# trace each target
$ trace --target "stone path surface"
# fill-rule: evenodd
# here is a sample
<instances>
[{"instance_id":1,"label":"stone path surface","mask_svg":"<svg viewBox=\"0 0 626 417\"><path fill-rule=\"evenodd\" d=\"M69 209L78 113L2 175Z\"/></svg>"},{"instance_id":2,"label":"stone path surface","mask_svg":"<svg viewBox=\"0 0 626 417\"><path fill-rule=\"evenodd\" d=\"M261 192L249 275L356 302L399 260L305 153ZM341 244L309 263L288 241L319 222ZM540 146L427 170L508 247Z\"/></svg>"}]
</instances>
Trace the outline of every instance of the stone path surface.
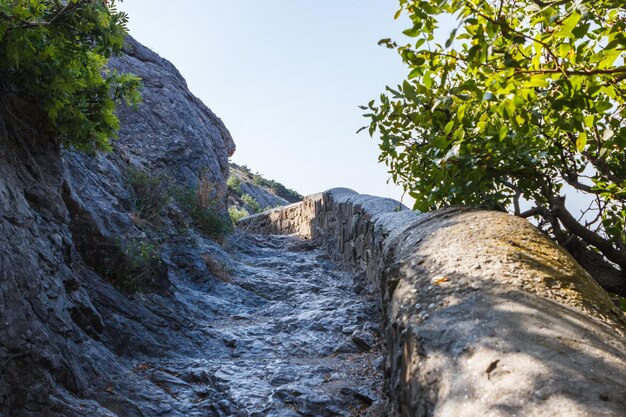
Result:
<instances>
[{"instance_id":1,"label":"stone path surface","mask_svg":"<svg viewBox=\"0 0 626 417\"><path fill-rule=\"evenodd\" d=\"M380 352L379 318L375 298L365 291L356 292L352 276L337 269L322 250L294 236L265 236L245 234L230 244L230 252L235 262L229 279L208 291L198 289L185 295L187 304L194 304L199 309L212 311L211 317L195 324L194 329L205 336L202 348L182 358L178 355L137 365L135 369L139 377L149 379L177 401L176 410L190 416L351 416L374 415L381 402L382 356ZM166 406L162 411L165 416L171 414Z\"/></svg>"}]
</instances>

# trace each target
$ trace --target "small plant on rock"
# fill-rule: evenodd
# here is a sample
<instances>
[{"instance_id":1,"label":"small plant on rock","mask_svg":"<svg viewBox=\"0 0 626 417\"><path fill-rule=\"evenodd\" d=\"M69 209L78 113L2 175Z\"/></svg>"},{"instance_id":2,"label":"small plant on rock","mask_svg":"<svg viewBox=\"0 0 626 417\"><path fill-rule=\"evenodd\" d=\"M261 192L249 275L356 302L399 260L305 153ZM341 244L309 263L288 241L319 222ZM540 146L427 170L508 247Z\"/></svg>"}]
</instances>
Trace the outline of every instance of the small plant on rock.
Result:
<instances>
[{"instance_id":1,"label":"small plant on rock","mask_svg":"<svg viewBox=\"0 0 626 417\"><path fill-rule=\"evenodd\" d=\"M238 220L239 220L250 215L247 210L246 210L242 208L240 209L234 206L230 206L228 210L231 220L233 224L236 224Z\"/></svg>"},{"instance_id":2,"label":"small plant on rock","mask_svg":"<svg viewBox=\"0 0 626 417\"><path fill-rule=\"evenodd\" d=\"M162 273L162 263L160 259L160 252L158 244L148 239L136 238L132 238L124 241L119 241L118 245L123 255L111 269L110 275L115 286L127 293L143 292L149 288L154 287Z\"/></svg>"},{"instance_id":3,"label":"small plant on rock","mask_svg":"<svg viewBox=\"0 0 626 417\"><path fill-rule=\"evenodd\" d=\"M244 194L241 198L244 203L250 208L253 213L258 213L261 211L261 207L259 203L254 197L249 194Z\"/></svg>"},{"instance_id":4,"label":"small plant on rock","mask_svg":"<svg viewBox=\"0 0 626 417\"><path fill-rule=\"evenodd\" d=\"M163 174L152 175L145 170L134 168L130 168L127 173L127 178L128 188L133 208L133 216L139 225L148 225L154 227L162 222L167 208L172 201L171 194L171 187L169 179Z\"/></svg>"},{"instance_id":5,"label":"small plant on rock","mask_svg":"<svg viewBox=\"0 0 626 417\"><path fill-rule=\"evenodd\" d=\"M194 226L211 238L219 241L228 233L232 231L232 224L227 217L220 209L216 192L209 181L205 178L196 187L186 187L176 190L175 197L181 209L187 213L193 222Z\"/></svg>"},{"instance_id":6,"label":"small plant on rock","mask_svg":"<svg viewBox=\"0 0 626 417\"><path fill-rule=\"evenodd\" d=\"M238 196L241 196L242 192L241 187L241 181L237 176L233 175L232 175L228 178L227 182L227 186L229 190L233 193Z\"/></svg>"}]
</instances>

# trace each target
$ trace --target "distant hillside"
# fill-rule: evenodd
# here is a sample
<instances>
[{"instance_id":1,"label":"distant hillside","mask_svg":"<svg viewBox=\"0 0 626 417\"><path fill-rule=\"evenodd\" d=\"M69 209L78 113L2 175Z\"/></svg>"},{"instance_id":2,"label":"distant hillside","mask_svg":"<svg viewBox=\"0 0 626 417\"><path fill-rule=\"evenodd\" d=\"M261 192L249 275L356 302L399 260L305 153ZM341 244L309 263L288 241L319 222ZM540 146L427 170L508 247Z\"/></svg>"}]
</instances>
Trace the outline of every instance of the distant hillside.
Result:
<instances>
[{"instance_id":1,"label":"distant hillside","mask_svg":"<svg viewBox=\"0 0 626 417\"><path fill-rule=\"evenodd\" d=\"M287 188L282 184L276 181L267 179L258 173L253 174L247 166L230 163L230 175L227 182L229 195L228 197L229 209L231 216L235 219L251 214L259 213L270 208L291 204L302 200L304 197L297 192Z\"/></svg>"}]
</instances>

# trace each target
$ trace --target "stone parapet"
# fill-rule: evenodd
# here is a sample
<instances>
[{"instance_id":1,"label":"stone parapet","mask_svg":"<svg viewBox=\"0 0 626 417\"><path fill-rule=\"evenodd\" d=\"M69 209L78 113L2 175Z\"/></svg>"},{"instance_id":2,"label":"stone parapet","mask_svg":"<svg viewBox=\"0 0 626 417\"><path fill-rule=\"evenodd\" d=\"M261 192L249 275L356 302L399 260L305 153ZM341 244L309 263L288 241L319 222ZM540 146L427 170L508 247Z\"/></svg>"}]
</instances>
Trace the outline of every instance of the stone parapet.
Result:
<instances>
[{"instance_id":1,"label":"stone parapet","mask_svg":"<svg viewBox=\"0 0 626 417\"><path fill-rule=\"evenodd\" d=\"M362 195L347 189L334 189L304 198L302 202L242 219L237 225L240 229L263 234L297 234L323 245L339 265L353 273L377 292L383 319L390 416L623 416L626 409L626 352L624 315L613 305L604 291L565 251L525 220L502 213L454 207L423 214L413 212L394 200Z\"/></svg>"}]
</instances>

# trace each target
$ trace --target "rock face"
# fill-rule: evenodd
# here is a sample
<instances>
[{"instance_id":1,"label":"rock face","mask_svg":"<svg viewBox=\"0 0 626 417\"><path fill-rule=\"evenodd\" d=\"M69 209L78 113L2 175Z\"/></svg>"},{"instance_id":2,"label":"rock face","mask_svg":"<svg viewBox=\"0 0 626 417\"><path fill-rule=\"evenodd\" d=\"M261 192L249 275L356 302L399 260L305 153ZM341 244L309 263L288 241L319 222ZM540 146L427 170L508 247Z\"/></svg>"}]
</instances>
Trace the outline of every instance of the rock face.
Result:
<instances>
[{"instance_id":1,"label":"rock face","mask_svg":"<svg viewBox=\"0 0 626 417\"><path fill-rule=\"evenodd\" d=\"M302 200L303 198L300 194L287 188L276 181L266 179L259 174L254 174L245 166L240 166L231 162L230 167L230 174L228 182L229 188L229 206L233 206L253 214L257 212L280 206L288 205ZM258 204L258 207L251 207L250 203L250 199Z\"/></svg>"},{"instance_id":2,"label":"rock face","mask_svg":"<svg viewBox=\"0 0 626 417\"><path fill-rule=\"evenodd\" d=\"M192 231L181 236L173 225L180 213L175 212L165 220L164 238L155 270L155 289L158 294L150 294L133 300L112 287L102 275L108 264L119 263L124 256L119 246L120 239L145 236L133 217L127 181L127 169L131 166L153 173L162 172L180 185L195 184L202 180L211 185L212 197L226 206L227 160L234 150L232 138L220 120L188 91L183 79L173 66L132 39L128 39L125 55L112 61L110 66L142 76L144 82L143 103L138 111L119 109L123 129L113 153L93 157L68 151L61 152L43 132L38 132L34 121L29 128L9 114L0 114L0 322L0 416L54 416L113 415L162 415L167 412L167 395L158 386L135 375L131 358L149 354L167 355L173 339L178 349L189 349L198 343L194 334L184 335L178 331L191 320L189 301L172 295L170 283L190 276L190 272L177 266L176 259L187 256L189 264L198 264L196 276L214 277L203 263L203 256L217 245Z\"/></svg>"},{"instance_id":3,"label":"rock face","mask_svg":"<svg viewBox=\"0 0 626 417\"><path fill-rule=\"evenodd\" d=\"M120 71L133 73L143 78L142 103L138 111L122 106L118 112L121 122L120 139L116 143L116 149L133 165L138 165L153 172L164 171L183 183L196 183L204 176L214 185L218 194L223 197L226 193L225 181L229 173L228 158L235 152L235 145L229 132L219 118L196 97L189 91L185 81L176 68L169 62L129 37L124 48L125 55L111 59L110 66Z\"/></svg>"},{"instance_id":4,"label":"rock face","mask_svg":"<svg viewBox=\"0 0 626 417\"><path fill-rule=\"evenodd\" d=\"M274 194L268 192L263 188L250 183L245 182L241 184L241 191L242 195L248 194L257 201L262 209L273 208L280 206L288 205L290 203L288 201Z\"/></svg>"},{"instance_id":5,"label":"rock face","mask_svg":"<svg viewBox=\"0 0 626 417\"><path fill-rule=\"evenodd\" d=\"M132 202L128 192L127 171L129 167L144 170L152 175L164 174L180 186L194 186L204 180L211 186L209 197L226 207L228 159L236 149L230 134L219 118L188 90L185 81L173 65L128 36L124 49L125 54L112 59L109 65L118 71L134 73L143 79L142 104L135 110L122 106L118 110L121 126L119 141L114 141L114 153L94 156L68 151L63 153L67 180L64 185L65 199L72 212L70 225L76 245L86 262L101 274L106 275L106 265L116 262L121 256L118 242L120 237L136 236L138 232L132 221ZM161 277L154 277L163 291L167 288L166 272L162 271Z\"/></svg>"},{"instance_id":6,"label":"rock face","mask_svg":"<svg viewBox=\"0 0 626 417\"><path fill-rule=\"evenodd\" d=\"M336 189L308 197L301 203L242 219L237 225L259 233L296 233L319 242L347 270L363 275L378 292L383 318L391 416L507 416L514 415L537 416L621 416L626 408L626 365L625 320L596 282L566 253L524 220L500 213L454 208L426 214L413 213L393 200L359 195L348 189Z\"/></svg>"}]
</instances>

